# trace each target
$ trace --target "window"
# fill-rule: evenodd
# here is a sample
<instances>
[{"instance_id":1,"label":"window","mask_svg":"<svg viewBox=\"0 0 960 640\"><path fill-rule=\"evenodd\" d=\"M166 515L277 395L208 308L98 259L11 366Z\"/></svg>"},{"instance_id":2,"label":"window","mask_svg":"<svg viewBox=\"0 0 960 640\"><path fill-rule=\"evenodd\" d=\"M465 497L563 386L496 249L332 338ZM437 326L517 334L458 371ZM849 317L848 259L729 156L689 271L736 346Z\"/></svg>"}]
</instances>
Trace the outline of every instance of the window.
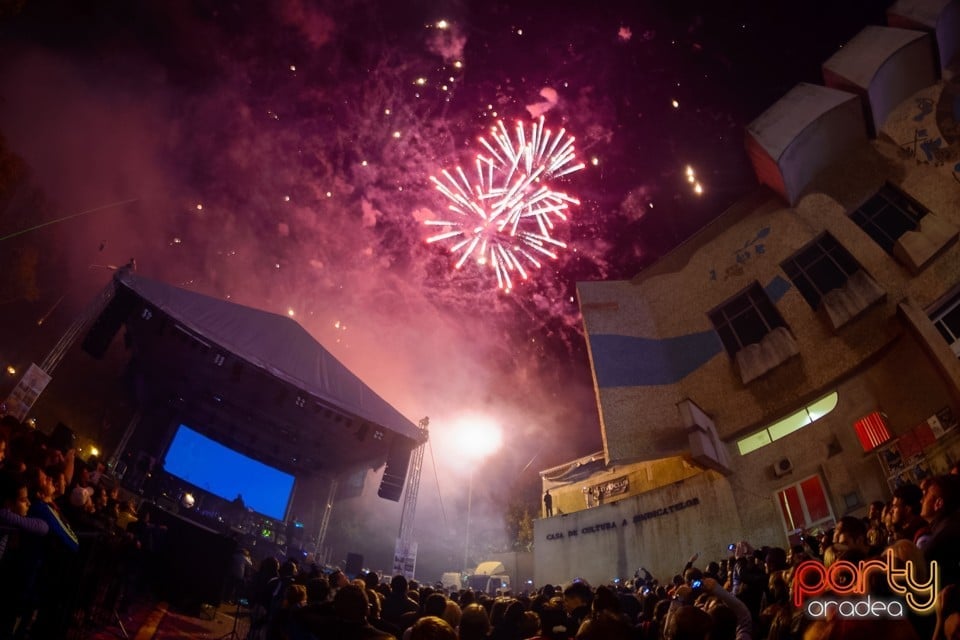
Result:
<instances>
[{"instance_id":1,"label":"window","mask_svg":"<svg viewBox=\"0 0 960 640\"><path fill-rule=\"evenodd\" d=\"M942 305L931 316L931 320L937 329L951 347L955 355L960 356L960 291L957 291L946 303Z\"/></svg>"},{"instance_id":2,"label":"window","mask_svg":"<svg viewBox=\"0 0 960 640\"><path fill-rule=\"evenodd\" d=\"M708 314L727 352L732 356L748 345L760 342L767 334L777 327L786 327L786 324L767 295L755 281L748 289Z\"/></svg>"},{"instance_id":3,"label":"window","mask_svg":"<svg viewBox=\"0 0 960 640\"><path fill-rule=\"evenodd\" d=\"M888 253L892 255L894 246L899 238L906 232L917 229L919 220L929 212L893 186L887 183L872 197L851 214L851 219Z\"/></svg>"},{"instance_id":4,"label":"window","mask_svg":"<svg viewBox=\"0 0 960 640\"><path fill-rule=\"evenodd\" d=\"M807 426L831 412L836 407L838 400L838 393L834 391L796 412L771 424L759 431L738 440L737 445L741 455L745 455Z\"/></svg>"},{"instance_id":5,"label":"window","mask_svg":"<svg viewBox=\"0 0 960 640\"><path fill-rule=\"evenodd\" d=\"M792 533L802 529L810 529L814 527L821 527L826 528L834 523L835 519L821 479L818 475L813 475L778 491L776 495L786 533Z\"/></svg>"},{"instance_id":6,"label":"window","mask_svg":"<svg viewBox=\"0 0 960 640\"><path fill-rule=\"evenodd\" d=\"M844 285L850 276L860 270L860 266L844 247L837 242L829 233L825 233L802 249L795 255L780 265L784 271L810 306L815 309L819 307L822 297L829 292Z\"/></svg>"}]
</instances>

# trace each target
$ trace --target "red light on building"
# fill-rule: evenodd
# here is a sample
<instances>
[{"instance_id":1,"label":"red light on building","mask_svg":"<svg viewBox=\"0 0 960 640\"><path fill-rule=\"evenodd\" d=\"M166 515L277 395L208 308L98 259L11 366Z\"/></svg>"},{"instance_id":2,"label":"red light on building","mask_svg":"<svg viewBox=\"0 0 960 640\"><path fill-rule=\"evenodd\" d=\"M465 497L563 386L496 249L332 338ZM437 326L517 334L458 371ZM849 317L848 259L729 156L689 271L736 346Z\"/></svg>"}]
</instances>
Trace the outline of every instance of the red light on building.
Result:
<instances>
[{"instance_id":1,"label":"red light on building","mask_svg":"<svg viewBox=\"0 0 960 640\"><path fill-rule=\"evenodd\" d=\"M868 414L855 422L854 426L861 444L865 452L868 452L888 441L891 437L887 424L885 416L879 411Z\"/></svg>"}]
</instances>

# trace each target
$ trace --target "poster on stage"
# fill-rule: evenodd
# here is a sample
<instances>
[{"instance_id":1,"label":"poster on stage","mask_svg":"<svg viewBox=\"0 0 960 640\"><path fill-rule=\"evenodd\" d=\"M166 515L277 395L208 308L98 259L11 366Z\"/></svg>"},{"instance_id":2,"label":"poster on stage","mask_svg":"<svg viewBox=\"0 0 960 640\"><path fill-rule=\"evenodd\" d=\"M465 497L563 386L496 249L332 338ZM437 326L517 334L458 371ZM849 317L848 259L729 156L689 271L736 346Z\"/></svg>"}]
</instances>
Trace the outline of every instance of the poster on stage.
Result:
<instances>
[{"instance_id":1,"label":"poster on stage","mask_svg":"<svg viewBox=\"0 0 960 640\"><path fill-rule=\"evenodd\" d=\"M4 414L15 417L18 421L23 421L39 396L44 390L51 380L51 376L41 369L38 365L32 363L17 385L11 392L4 403Z\"/></svg>"},{"instance_id":2,"label":"poster on stage","mask_svg":"<svg viewBox=\"0 0 960 640\"><path fill-rule=\"evenodd\" d=\"M408 580L414 579L417 551L417 542L405 542L398 537L396 542L393 566L393 575L402 575Z\"/></svg>"}]
</instances>

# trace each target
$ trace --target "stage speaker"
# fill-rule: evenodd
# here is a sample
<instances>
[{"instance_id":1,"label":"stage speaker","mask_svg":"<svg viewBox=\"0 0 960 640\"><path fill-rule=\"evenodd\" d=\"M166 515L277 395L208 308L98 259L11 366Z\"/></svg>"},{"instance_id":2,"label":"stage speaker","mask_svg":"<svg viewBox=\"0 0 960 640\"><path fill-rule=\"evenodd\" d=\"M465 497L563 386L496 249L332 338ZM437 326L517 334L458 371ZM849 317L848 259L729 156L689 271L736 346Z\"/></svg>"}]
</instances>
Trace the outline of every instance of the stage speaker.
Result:
<instances>
[{"instance_id":1,"label":"stage speaker","mask_svg":"<svg viewBox=\"0 0 960 640\"><path fill-rule=\"evenodd\" d=\"M364 556L361 554L349 552L347 554L344 572L349 578L353 579L359 576L363 568Z\"/></svg>"},{"instance_id":2,"label":"stage speaker","mask_svg":"<svg viewBox=\"0 0 960 640\"><path fill-rule=\"evenodd\" d=\"M395 502L399 502L404 486L409 465L411 449L402 446L395 440L389 452L384 472L378 492L378 496Z\"/></svg>"},{"instance_id":3,"label":"stage speaker","mask_svg":"<svg viewBox=\"0 0 960 640\"><path fill-rule=\"evenodd\" d=\"M223 586L230 567L231 559L237 543L231 538L170 512L152 507L153 523L166 527L161 548L155 552L157 556L158 583L159 595L174 605L187 610L198 610L203 604L220 605Z\"/></svg>"},{"instance_id":4,"label":"stage speaker","mask_svg":"<svg viewBox=\"0 0 960 640\"><path fill-rule=\"evenodd\" d=\"M83 341L82 349L96 359L102 359L117 332L133 311L138 301L138 296L124 286L115 284L115 291L113 297L101 313L93 323Z\"/></svg>"}]
</instances>

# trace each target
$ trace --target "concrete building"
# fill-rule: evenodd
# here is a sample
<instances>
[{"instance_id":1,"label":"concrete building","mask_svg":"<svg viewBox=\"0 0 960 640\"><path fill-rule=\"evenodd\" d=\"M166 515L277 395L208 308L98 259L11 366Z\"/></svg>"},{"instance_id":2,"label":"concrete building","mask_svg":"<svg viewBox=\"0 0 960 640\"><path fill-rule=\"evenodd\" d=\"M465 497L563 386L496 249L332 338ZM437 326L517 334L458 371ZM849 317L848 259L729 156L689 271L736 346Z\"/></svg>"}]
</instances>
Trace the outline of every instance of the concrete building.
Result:
<instances>
[{"instance_id":1,"label":"concrete building","mask_svg":"<svg viewBox=\"0 0 960 640\"><path fill-rule=\"evenodd\" d=\"M946 470L960 455L960 244L960 83L954 80L960 31L958 1L914 0L896 3L888 12L891 27L869 26L823 64L824 85L799 84L749 125L745 144L761 186L632 280L577 284L601 422L603 450L541 473L544 490L551 490L555 515L535 523L535 580L540 584L582 577L597 583L631 577L640 566L667 580L697 551L703 562L727 557L727 545L743 539L758 545L788 546L803 531L826 529L845 514L863 515L870 501L889 499L893 486Z\"/></svg>"}]
</instances>

